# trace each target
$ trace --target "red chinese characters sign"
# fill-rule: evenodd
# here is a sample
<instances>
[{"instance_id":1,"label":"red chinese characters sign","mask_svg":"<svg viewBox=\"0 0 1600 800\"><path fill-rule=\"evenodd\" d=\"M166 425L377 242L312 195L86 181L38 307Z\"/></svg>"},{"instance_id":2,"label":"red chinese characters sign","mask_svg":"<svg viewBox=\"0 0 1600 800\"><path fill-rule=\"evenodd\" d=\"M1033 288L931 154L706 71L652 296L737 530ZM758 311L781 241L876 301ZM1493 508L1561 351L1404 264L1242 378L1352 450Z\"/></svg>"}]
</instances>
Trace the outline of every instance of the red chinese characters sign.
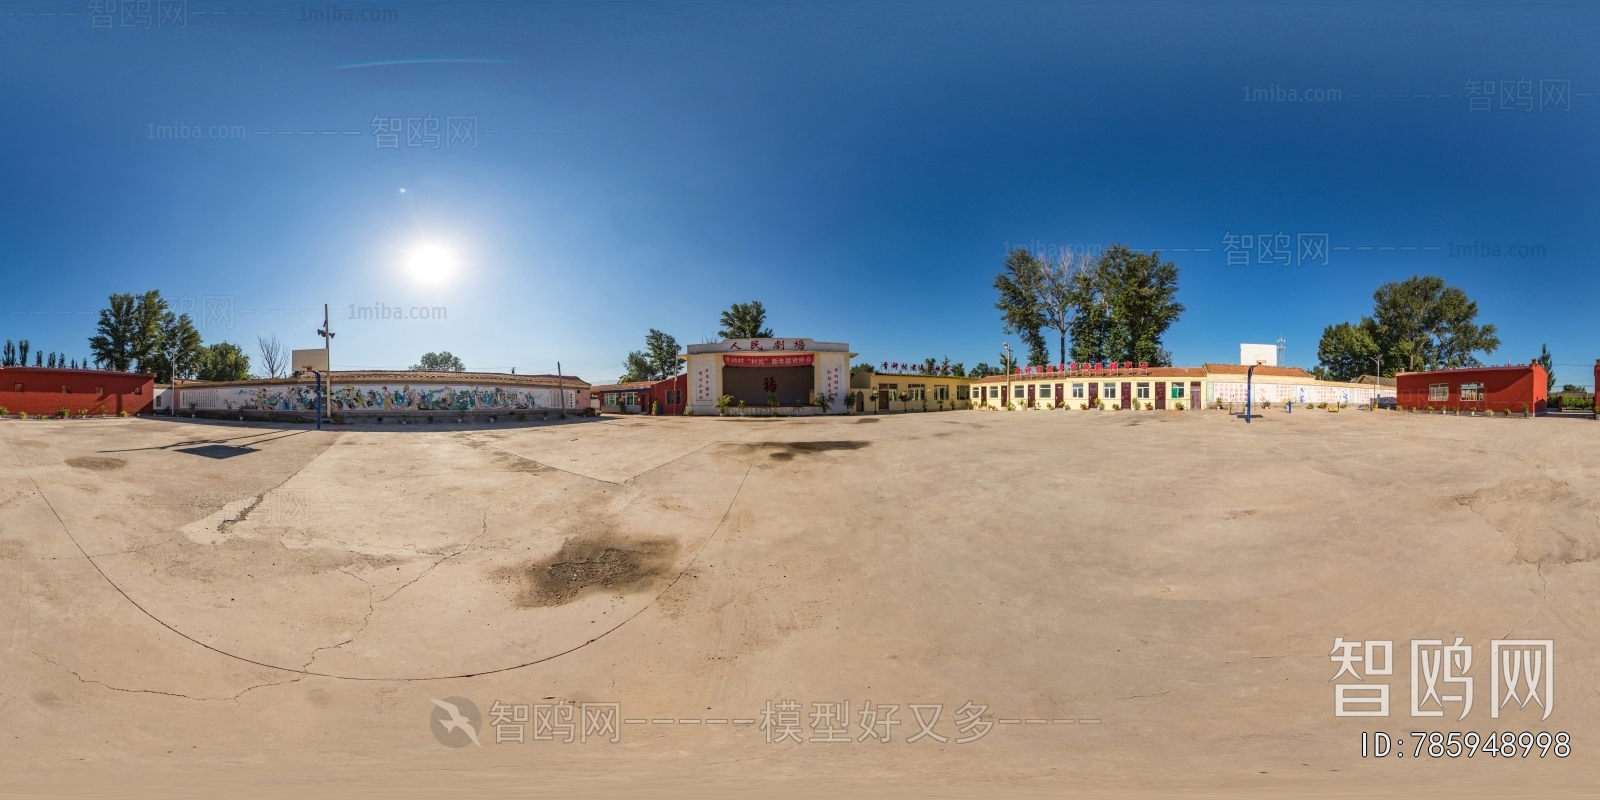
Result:
<instances>
[{"instance_id":1,"label":"red chinese characters sign","mask_svg":"<svg viewBox=\"0 0 1600 800\"><path fill-rule=\"evenodd\" d=\"M813 364L814 354L807 353L792 355L723 355L723 365L730 367L753 367L760 368L809 366Z\"/></svg>"}]
</instances>

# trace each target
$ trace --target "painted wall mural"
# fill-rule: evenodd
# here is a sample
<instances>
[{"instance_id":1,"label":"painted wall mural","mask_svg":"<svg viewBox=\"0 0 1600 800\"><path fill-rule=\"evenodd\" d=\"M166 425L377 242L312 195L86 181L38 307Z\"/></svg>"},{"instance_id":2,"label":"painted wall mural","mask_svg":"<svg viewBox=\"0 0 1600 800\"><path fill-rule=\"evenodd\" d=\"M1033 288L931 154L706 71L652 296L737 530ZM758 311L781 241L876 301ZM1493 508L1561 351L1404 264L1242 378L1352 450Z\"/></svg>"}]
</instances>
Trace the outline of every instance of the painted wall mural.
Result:
<instances>
[{"instance_id":1,"label":"painted wall mural","mask_svg":"<svg viewBox=\"0 0 1600 800\"><path fill-rule=\"evenodd\" d=\"M328 397L327 409L331 411L450 411L551 409L561 406L557 388L403 384L389 385L335 385ZM233 410L316 411L316 392L314 386L294 384L279 386L234 387L182 390L181 405L206 410ZM577 391L569 389L567 408L575 407Z\"/></svg>"}]
</instances>

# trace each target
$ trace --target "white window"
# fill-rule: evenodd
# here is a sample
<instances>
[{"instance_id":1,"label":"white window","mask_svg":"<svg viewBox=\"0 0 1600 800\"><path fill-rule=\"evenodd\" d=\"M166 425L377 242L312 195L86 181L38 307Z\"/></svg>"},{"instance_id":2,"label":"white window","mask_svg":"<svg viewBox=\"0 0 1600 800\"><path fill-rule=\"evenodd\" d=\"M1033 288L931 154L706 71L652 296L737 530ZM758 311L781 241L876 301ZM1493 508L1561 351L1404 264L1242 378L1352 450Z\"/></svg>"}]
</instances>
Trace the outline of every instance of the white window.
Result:
<instances>
[{"instance_id":1,"label":"white window","mask_svg":"<svg viewBox=\"0 0 1600 800\"><path fill-rule=\"evenodd\" d=\"M1180 383L1173 383L1170 387L1170 399L1184 399L1184 386Z\"/></svg>"},{"instance_id":2,"label":"white window","mask_svg":"<svg viewBox=\"0 0 1600 800\"><path fill-rule=\"evenodd\" d=\"M1019 399L1025 398L1025 388L1023 385L1019 384L1014 386L1013 394L1014 398Z\"/></svg>"},{"instance_id":3,"label":"white window","mask_svg":"<svg viewBox=\"0 0 1600 800\"><path fill-rule=\"evenodd\" d=\"M1138 383L1136 386L1136 396L1140 399L1149 399L1151 396L1151 387L1149 383Z\"/></svg>"},{"instance_id":4,"label":"white window","mask_svg":"<svg viewBox=\"0 0 1600 800\"><path fill-rule=\"evenodd\" d=\"M1463 383L1461 386L1461 401L1481 401L1485 399L1484 394L1484 384L1480 382L1478 383Z\"/></svg>"},{"instance_id":5,"label":"white window","mask_svg":"<svg viewBox=\"0 0 1600 800\"><path fill-rule=\"evenodd\" d=\"M1428 395L1429 401L1447 401L1449 398L1449 384L1443 383L1429 384Z\"/></svg>"},{"instance_id":6,"label":"white window","mask_svg":"<svg viewBox=\"0 0 1600 800\"><path fill-rule=\"evenodd\" d=\"M1107 382L1102 385L1102 397L1107 398L1114 398L1117 396L1116 383Z\"/></svg>"},{"instance_id":7,"label":"white window","mask_svg":"<svg viewBox=\"0 0 1600 800\"><path fill-rule=\"evenodd\" d=\"M962 401L969 400L969 387L963 385L957 387L957 399Z\"/></svg>"},{"instance_id":8,"label":"white window","mask_svg":"<svg viewBox=\"0 0 1600 800\"><path fill-rule=\"evenodd\" d=\"M926 399L925 385L921 384L908 384L908 390L911 401L921 401Z\"/></svg>"},{"instance_id":9,"label":"white window","mask_svg":"<svg viewBox=\"0 0 1600 800\"><path fill-rule=\"evenodd\" d=\"M935 400L942 401L949 401L950 399L949 385L939 385L935 387Z\"/></svg>"},{"instance_id":10,"label":"white window","mask_svg":"<svg viewBox=\"0 0 1600 800\"><path fill-rule=\"evenodd\" d=\"M1040 386L1038 396L1042 398L1047 398L1051 397L1051 386L1047 384Z\"/></svg>"},{"instance_id":11,"label":"white window","mask_svg":"<svg viewBox=\"0 0 1600 800\"><path fill-rule=\"evenodd\" d=\"M1072 383L1072 397L1076 399L1085 397L1085 384L1081 383Z\"/></svg>"}]
</instances>

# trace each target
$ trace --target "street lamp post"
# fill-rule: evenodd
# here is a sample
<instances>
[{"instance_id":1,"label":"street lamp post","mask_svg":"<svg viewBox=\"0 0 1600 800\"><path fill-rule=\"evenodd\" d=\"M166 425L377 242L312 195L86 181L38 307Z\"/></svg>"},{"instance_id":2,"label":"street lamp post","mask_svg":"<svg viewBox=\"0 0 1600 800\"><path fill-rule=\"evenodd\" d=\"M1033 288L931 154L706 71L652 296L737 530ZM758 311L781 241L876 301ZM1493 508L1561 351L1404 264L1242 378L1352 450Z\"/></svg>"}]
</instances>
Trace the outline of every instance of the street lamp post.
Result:
<instances>
[{"instance_id":1,"label":"street lamp post","mask_svg":"<svg viewBox=\"0 0 1600 800\"><path fill-rule=\"evenodd\" d=\"M1011 353L1011 348L1008 342L1004 342L1003 347L1006 353L1006 362L1004 366L1006 371L1007 381L1005 391L1005 395L1002 399L1004 402L1002 407L1008 406L1011 402L1012 389L1011 388L1011 377L1014 367L1013 368L1014 359Z\"/></svg>"},{"instance_id":2,"label":"street lamp post","mask_svg":"<svg viewBox=\"0 0 1600 800\"><path fill-rule=\"evenodd\" d=\"M1374 357L1377 369L1372 398L1369 404L1369 411L1375 411L1377 407L1377 401L1381 393L1381 354Z\"/></svg>"},{"instance_id":3,"label":"street lamp post","mask_svg":"<svg viewBox=\"0 0 1600 800\"><path fill-rule=\"evenodd\" d=\"M1258 360L1255 364L1250 366L1247 372L1246 412L1245 419L1248 425L1252 420L1253 386L1253 372L1255 368L1264 364L1264 360Z\"/></svg>"},{"instance_id":4,"label":"street lamp post","mask_svg":"<svg viewBox=\"0 0 1600 800\"><path fill-rule=\"evenodd\" d=\"M331 330L329 323L328 304L324 305L324 325L316 333L324 339L325 359L325 364L329 373L327 390L331 391L331 340L335 335ZM317 430L321 429L325 393L323 389L323 383L321 374L314 371L317 377L318 393L318 409Z\"/></svg>"},{"instance_id":5,"label":"street lamp post","mask_svg":"<svg viewBox=\"0 0 1600 800\"><path fill-rule=\"evenodd\" d=\"M321 431L323 418L323 400L322 377L321 372L313 369L312 371L316 380L316 393L317 397L316 418L316 429Z\"/></svg>"}]
</instances>

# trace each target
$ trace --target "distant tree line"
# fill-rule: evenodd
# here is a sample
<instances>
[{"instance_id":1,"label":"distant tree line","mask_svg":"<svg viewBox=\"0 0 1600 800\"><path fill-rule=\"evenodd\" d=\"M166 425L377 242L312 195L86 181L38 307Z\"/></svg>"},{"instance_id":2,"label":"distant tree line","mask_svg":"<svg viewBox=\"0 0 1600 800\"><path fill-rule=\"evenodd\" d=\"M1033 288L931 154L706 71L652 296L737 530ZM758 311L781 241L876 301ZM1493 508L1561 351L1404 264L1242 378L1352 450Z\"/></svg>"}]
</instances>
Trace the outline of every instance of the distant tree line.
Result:
<instances>
[{"instance_id":1,"label":"distant tree line","mask_svg":"<svg viewBox=\"0 0 1600 800\"><path fill-rule=\"evenodd\" d=\"M188 313L176 314L158 291L152 290L139 295L112 294L108 307L100 311L95 333L88 342L96 363L110 370L154 373L158 382L169 383L175 378L221 381L249 378L249 358L239 346L226 341L206 346Z\"/></svg>"},{"instance_id":2,"label":"distant tree line","mask_svg":"<svg viewBox=\"0 0 1600 800\"><path fill-rule=\"evenodd\" d=\"M86 357L81 363L75 359L68 359L67 354L32 350L31 340L24 339L14 342L8 338L0 350L0 367L27 367L30 351L34 357L34 367L80 369L92 369L96 366Z\"/></svg>"}]
</instances>

